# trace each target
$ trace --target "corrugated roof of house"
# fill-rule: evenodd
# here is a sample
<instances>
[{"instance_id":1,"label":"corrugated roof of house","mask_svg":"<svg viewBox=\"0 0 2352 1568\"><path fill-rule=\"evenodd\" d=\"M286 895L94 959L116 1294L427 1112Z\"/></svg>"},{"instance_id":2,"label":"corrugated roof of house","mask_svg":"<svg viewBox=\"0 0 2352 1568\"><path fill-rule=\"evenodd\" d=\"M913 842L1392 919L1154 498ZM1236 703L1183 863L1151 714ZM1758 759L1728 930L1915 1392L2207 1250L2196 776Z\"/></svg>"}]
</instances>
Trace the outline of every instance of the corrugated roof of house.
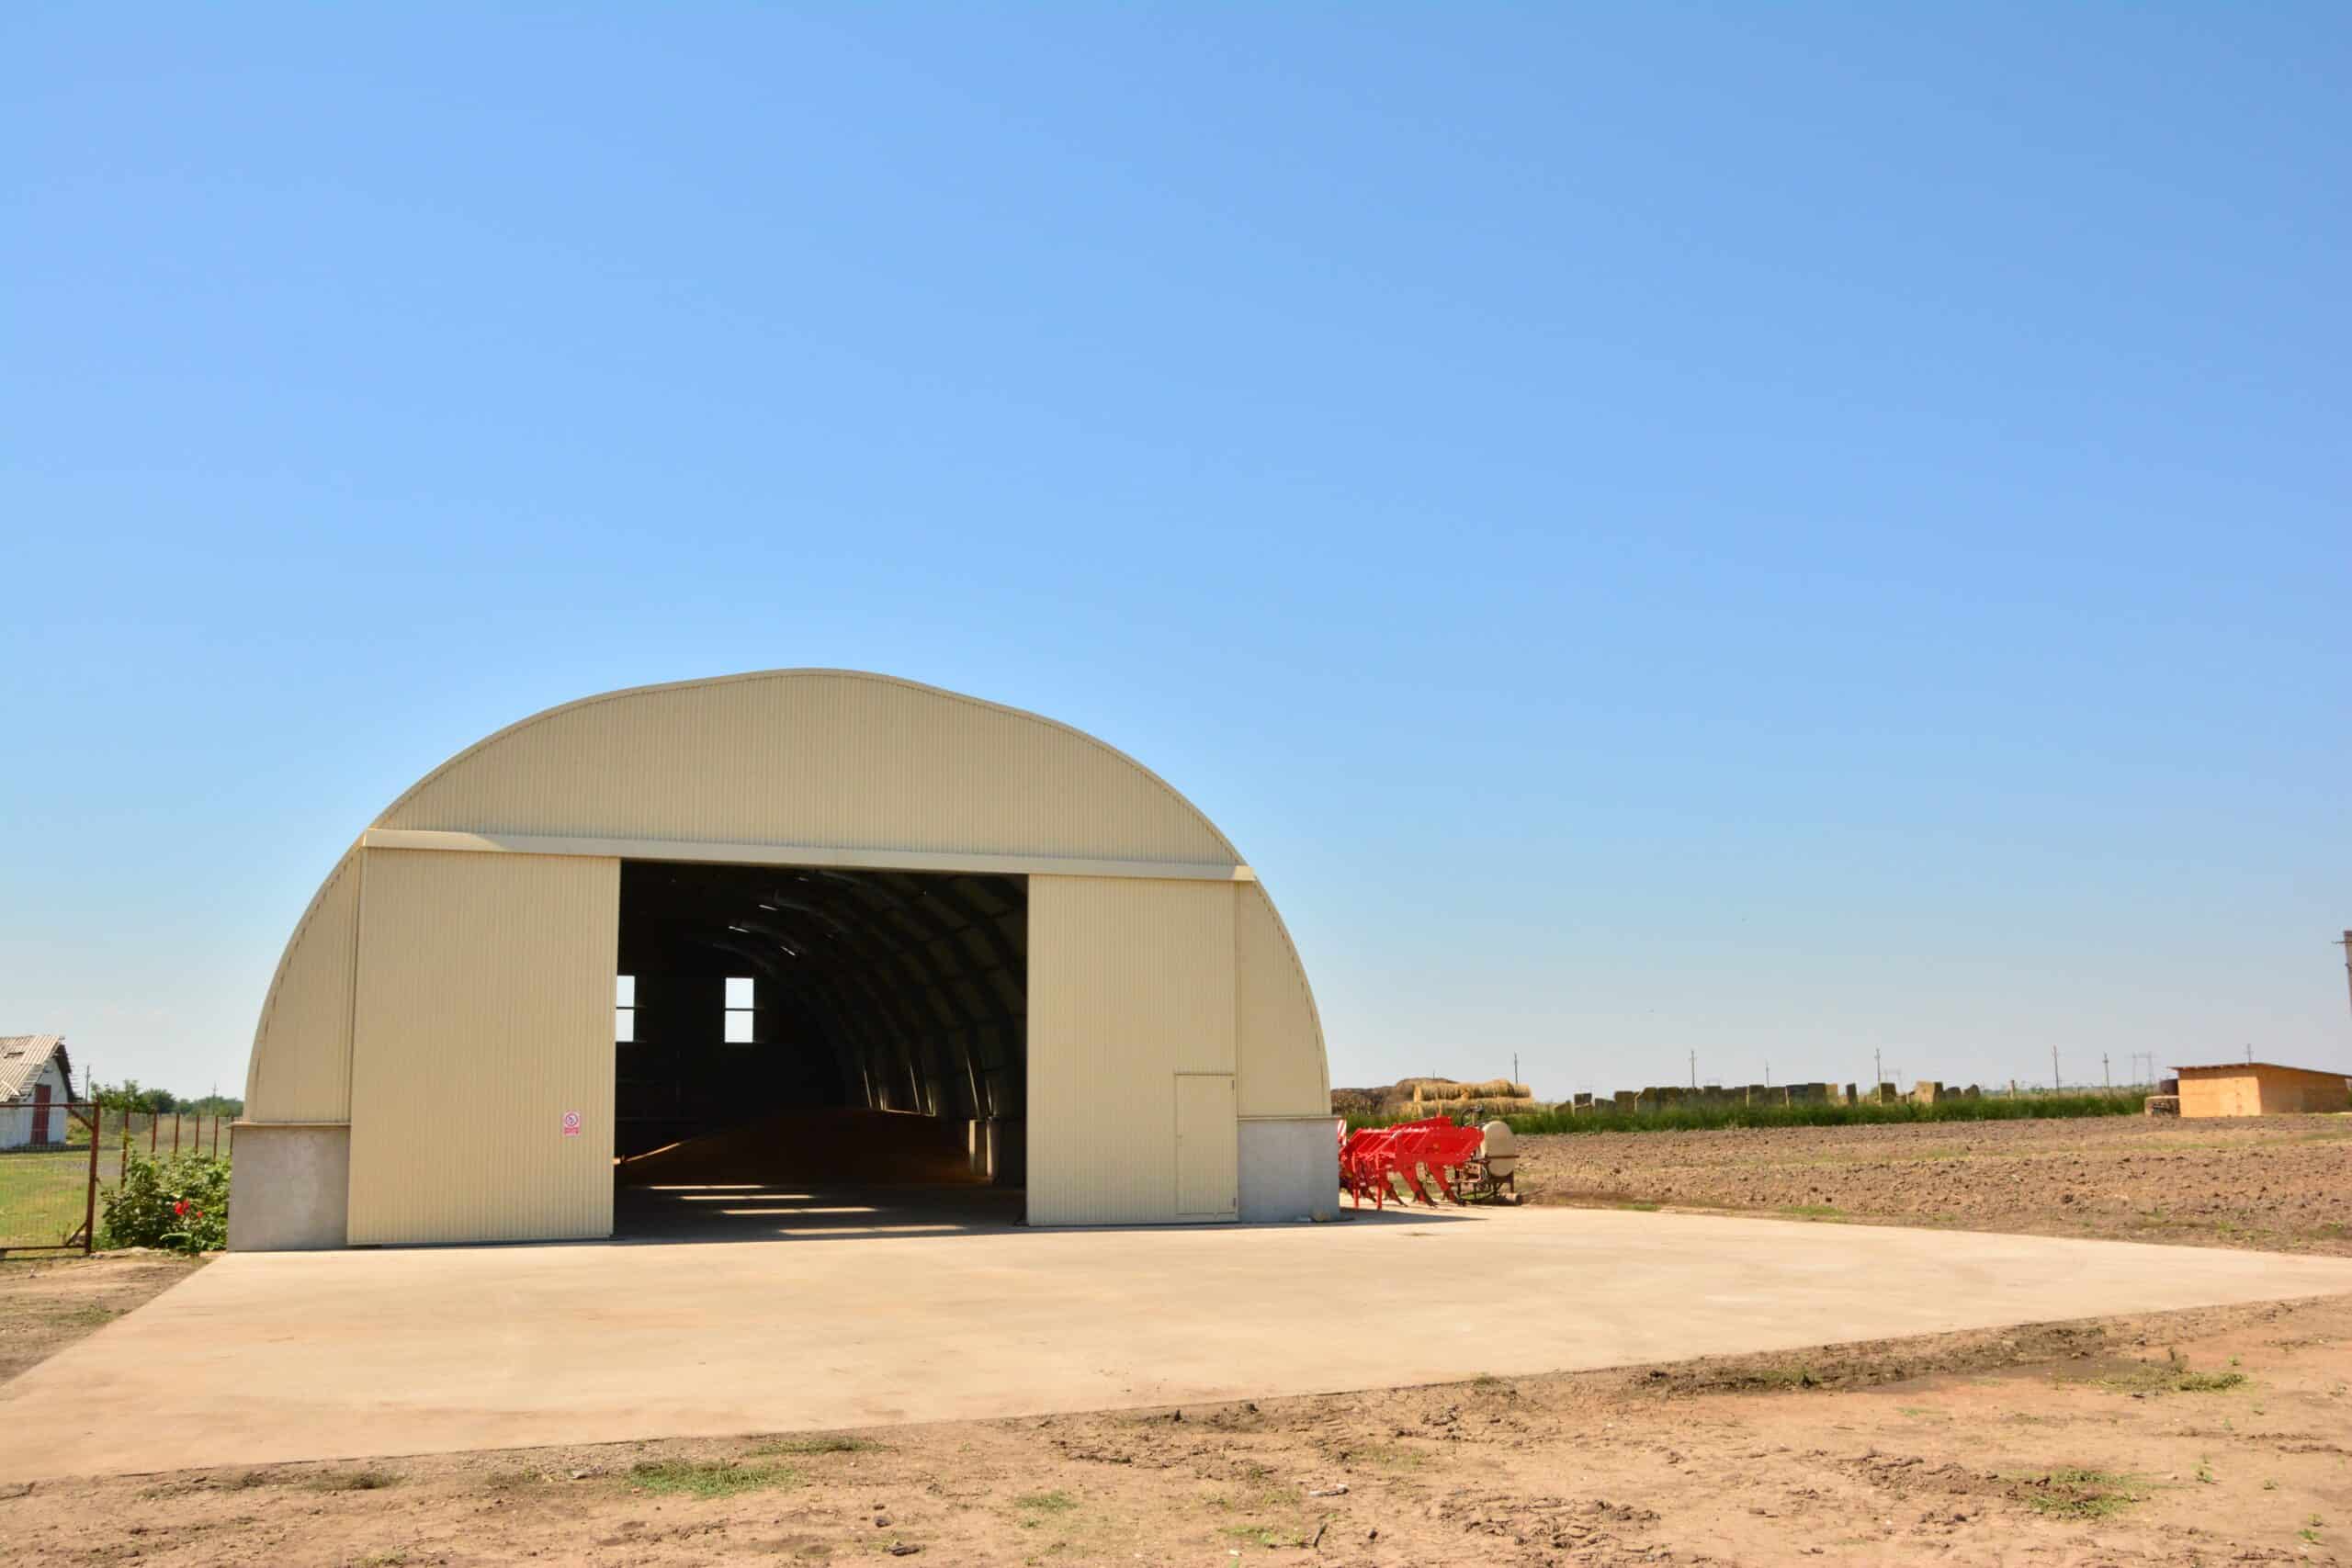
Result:
<instances>
[{"instance_id":1,"label":"corrugated roof of house","mask_svg":"<svg viewBox=\"0 0 2352 1568\"><path fill-rule=\"evenodd\" d=\"M56 1034L0 1036L0 1100L12 1100L28 1091L45 1064L54 1055L63 1057L63 1036Z\"/></svg>"},{"instance_id":2,"label":"corrugated roof of house","mask_svg":"<svg viewBox=\"0 0 2352 1568\"><path fill-rule=\"evenodd\" d=\"M2177 1065L2171 1069L2175 1073L2199 1071L2238 1070L2243 1071L2256 1068L2270 1068L2278 1070L2340 1077L2348 1076L2340 1069L2302 1067L2265 1061L2246 1061L2242 1060L2208 1064Z\"/></svg>"}]
</instances>

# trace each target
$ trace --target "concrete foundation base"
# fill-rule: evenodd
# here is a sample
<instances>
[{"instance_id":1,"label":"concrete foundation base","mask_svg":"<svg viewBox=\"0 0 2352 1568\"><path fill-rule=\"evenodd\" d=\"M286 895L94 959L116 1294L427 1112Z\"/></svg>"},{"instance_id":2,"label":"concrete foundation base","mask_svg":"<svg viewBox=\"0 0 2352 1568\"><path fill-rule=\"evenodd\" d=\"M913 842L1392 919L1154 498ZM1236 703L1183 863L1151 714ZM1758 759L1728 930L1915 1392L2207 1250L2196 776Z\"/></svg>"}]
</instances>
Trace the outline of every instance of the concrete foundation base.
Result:
<instances>
[{"instance_id":1,"label":"concrete foundation base","mask_svg":"<svg viewBox=\"0 0 2352 1568\"><path fill-rule=\"evenodd\" d=\"M847 1232L761 1242L426 1247L229 1256L0 1387L0 1476L7 1482L390 1454L804 1430L1211 1403L1588 1368L2352 1291L2352 1258L1566 1208L1440 1210L1355 1213L1336 1224L1046 1230L974 1222L936 1235ZM1431 1291L1467 1281L1498 1310L1430 1312Z\"/></svg>"},{"instance_id":2,"label":"concrete foundation base","mask_svg":"<svg viewBox=\"0 0 2352 1568\"><path fill-rule=\"evenodd\" d=\"M1238 1218L1247 1224L1291 1220L1328 1220L1337 1217L1339 1180L1334 1118L1326 1115L1294 1121L1243 1121L1239 1123Z\"/></svg>"},{"instance_id":3,"label":"concrete foundation base","mask_svg":"<svg viewBox=\"0 0 2352 1568\"><path fill-rule=\"evenodd\" d=\"M232 1252L338 1249L346 1246L349 1173L349 1129L347 1124L280 1124L238 1122L232 1128L233 1156L229 1217L229 1247Z\"/></svg>"}]
</instances>

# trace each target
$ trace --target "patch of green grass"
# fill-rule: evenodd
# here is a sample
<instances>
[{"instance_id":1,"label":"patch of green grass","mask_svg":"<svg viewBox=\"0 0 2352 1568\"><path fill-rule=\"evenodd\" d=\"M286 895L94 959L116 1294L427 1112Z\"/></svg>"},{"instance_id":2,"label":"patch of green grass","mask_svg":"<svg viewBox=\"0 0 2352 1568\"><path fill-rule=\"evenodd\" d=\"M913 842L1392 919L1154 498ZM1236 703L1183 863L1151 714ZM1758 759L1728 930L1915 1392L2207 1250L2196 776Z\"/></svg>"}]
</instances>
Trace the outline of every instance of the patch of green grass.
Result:
<instances>
[{"instance_id":1,"label":"patch of green grass","mask_svg":"<svg viewBox=\"0 0 2352 1568\"><path fill-rule=\"evenodd\" d=\"M1057 1490L1026 1495L1014 1498L1014 1506L1023 1510L1047 1514L1057 1514L1069 1512L1079 1506L1079 1500L1064 1490Z\"/></svg>"},{"instance_id":2,"label":"patch of green grass","mask_svg":"<svg viewBox=\"0 0 2352 1568\"><path fill-rule=\"evenodd\" d=\"M2074 1520L2108 1518L2145 1499L2136 1476L2086 1468L2061 1468L2039 1474L2009 1478L2020 1488L2019 1495L2032 1510L2047 1517Z\"/></svg>"},{"instance_id":3,"label":"patch of green grass","mask_svg":"<svg viewBox=\"0 0 2352 1568\"><path fill-rule=\"evenodd\" d=\"M1298 1531L1257 1525L1238 1525L1227 1527L1220 1532L1227 1538L1257 1545L1267 1550L1300 1549L1308 1545L1307 1538Z\"/></svg>"},{"instance_id":4,"label":"patch of green grass","mask_svg":"<svg viewBox=\"0 0 2352 1568\"><path fill-rule=\"evenodd\" d=\"M350 1492L383 1489L397 1484L401 1478L391 1472L370 1469L328 1472L309 1478L304 1483L310 1490L323 1492Z\"/></svg>"},{"instance_id":5,"label":"patch of green grass","mask_svg":"<svg viewBox=\"0 0 2352 1568\"><path fill-rule=\"evenodd\" d=\"M870 1438L836 1435L783 1438L761 1445L751 1451L756 1456L802 1456L838 1453L854 1453L883 1450L885 1445Z\"/></svg>"},{"instance_id":6,"label":"patch of green grass","mask_svg":"<svg viewBox=\"0 0 2352 1568\"><path fill-rule=\"evenodd\" d=\"M2207 1393L2221 1392L2239 1386L2246 1382L2245 1375L2233 1371L2217 1373L2182 1372L2172 1382L2174 1391L2185 1393Z\"/></svg>"},{"instance_id":7,"label":"patch of green grass","mask_svg":"<svg viewBox=\"0 0 2352 1568\"><path fill-rule=\"evenodd\" d=\"M1430 1461L1430 1456L1427 1451L1401 1443L1375 1443L1351 1450L1344 1457L1350 1460L1385 1469L1409 1471L1423 1469Z\"/></svg>"},{"instance_id":8,"label":"patch of green grass","mask_svg":"<svg viewBox=\"0 0 2352 1568\"><path fill-rule=\"evenodd\" d=\"M632 1466L626 1478L632 1488L647 1495L684 1495L706 1499L731 1496L758 1490L798 1485L801 1478L789 1467L748 1465L729 1461L643 1461Z\"/></svg>"},{"instance_id":9,"label":"patch of green grass","mask_svg":"<svg viewBox=\"0 0 2352 1568\"><path fill-rule=\"evenodd\" d=\"M545 1483L548 1478L541 1472L520 1468L511 1468L498 1471L490 1475L483 1483L485 1490L503 1493L529 1489Z\"/></svg>"},{"instance_id":10,"label":"patch of green grass","mask_svg":"<svg viewBox=\"0 0 2352 1568\"><path fill-rule=\"evenodd\" d=\"M1649 1201L1629 1201L1617 1203L1615 1207L1622 1210L1648 1213L1657 1212L1660 1206L1657 1202Z\"/></svg>"},{"instance_id":11,"label":"patch of green grass","mask_svg":"<svg viewBox=\"0 0 2352 1568\"><path fill-rule=\"evenodd\" d=\"M1844 1218L1842 1212L1834 1205L1823 1204L1784 1205L1779 1212L1786 1216L1814 1220L1836 1220Z\"/></svg>"},{"instance_id":12,"label":"patch of green grass","mask_svg":"<svg viewBox=\"0 0 2352 1568\"><path fill-rule=\"evenodd\" d=\"M2125 1372L2090 1379L2096 1385L2116 1392L2142 1394L2170 1393L2205 1393L2223 1392L2246 1383L2246 1376L2238 1371L2205 1372L2193 1371L2177 1350L2168 1352L2166 1360L2161 1363L2143 1363Z\"/></svg>"}]
</instances>

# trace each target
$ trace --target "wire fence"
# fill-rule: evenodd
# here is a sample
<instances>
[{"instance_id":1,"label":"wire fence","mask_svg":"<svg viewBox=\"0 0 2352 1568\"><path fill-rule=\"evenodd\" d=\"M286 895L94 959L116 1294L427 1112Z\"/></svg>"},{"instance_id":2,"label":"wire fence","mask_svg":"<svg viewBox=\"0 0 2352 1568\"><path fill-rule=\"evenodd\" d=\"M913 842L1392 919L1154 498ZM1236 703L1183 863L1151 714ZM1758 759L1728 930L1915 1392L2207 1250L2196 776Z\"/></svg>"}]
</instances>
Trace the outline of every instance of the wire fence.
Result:
<instances>
[{"instance_id":1,"label":"wire fence","mask_svg":"<svg viewBox=\"0 0 2352 1568\"><path fill-rule=\"evenodd\" d=\"M0 1256L31 1253L88 1252L96 1245L102 1192L121 1183L134 1158L167 1159L182 1155L228 1158L232 1117L124 1111L81 1104L53 1103L40 1107L8 1107L0 1118Z\"/></svg>"}]
</instances>

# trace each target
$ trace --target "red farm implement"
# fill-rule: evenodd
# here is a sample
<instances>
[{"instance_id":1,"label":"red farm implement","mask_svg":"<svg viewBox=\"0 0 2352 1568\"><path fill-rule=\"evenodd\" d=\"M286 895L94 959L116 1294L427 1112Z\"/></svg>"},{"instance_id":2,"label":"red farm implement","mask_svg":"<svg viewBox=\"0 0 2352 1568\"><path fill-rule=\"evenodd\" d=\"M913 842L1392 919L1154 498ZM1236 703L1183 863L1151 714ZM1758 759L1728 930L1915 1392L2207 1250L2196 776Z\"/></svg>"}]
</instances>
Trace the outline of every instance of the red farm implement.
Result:
<instances>
[{"instance_id":1,"label":"red farm implement","mask_svg":"<svg viewBox=\"0 0 2352 1568\"><path fill-rule=\"evenodd\" d=\"M1516 1164L1509 1129L1496 1122L1487 1129L1457 1126L1442 1117L1350 1134L1340 1122L1339 1161L1342 1187L1357 1208L1368 1194L1379 1210L1391 1196L1402 1203L1460 1204L1476 1201L1517 1201L1512 1170Z\"/></svg>"}]
</instances>

